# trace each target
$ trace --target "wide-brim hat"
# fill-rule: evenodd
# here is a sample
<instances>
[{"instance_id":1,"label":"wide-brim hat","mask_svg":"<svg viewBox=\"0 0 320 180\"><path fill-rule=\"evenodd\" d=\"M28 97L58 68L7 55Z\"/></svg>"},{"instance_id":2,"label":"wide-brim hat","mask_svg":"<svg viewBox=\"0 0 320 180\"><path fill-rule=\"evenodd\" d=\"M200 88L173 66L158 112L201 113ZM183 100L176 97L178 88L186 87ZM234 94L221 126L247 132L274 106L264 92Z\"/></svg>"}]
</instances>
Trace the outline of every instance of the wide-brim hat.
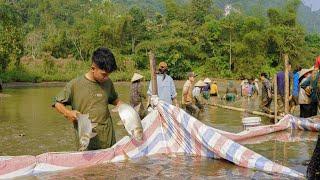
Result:
<instances>
[{"instance_id":1,"label":"wide-brim hat","mask_svg":"<svg viewBox=\"0 0 320 180\"><path fill-rule=\"evenodd\" d=\"M132 76L131 82L133 82L141 79L145 76L143 76L137 73L134 73L133 78Z\"/></svg>"},{"instance_id":2,"label":"wide-brim hat","mask_svg":"<svg viewBox=\"0 0 320 180\"><path fill-rule=\"evenodd\" d=\"M203 82L206 83L211 83L211 80L208 78L206 78L206 80L205 78Z\"/></svg>"},{"instance_id":3,"label":"wide-brim hat","mask_svg":"<svg viewBox=\"0 0 320 180\"><path fill-rule=\"evenodd\" d=\"M200 80L193 86L198 87L205 87L207 85L201 80Z\"/></svg>"},{"instance_id":4,"label":"wide-brim hat","mask_svg":"<svg viewBox=\"0 0 320 180\"><path fill-rule=\"evenodd\" d=\"M254 82L259 82L259 80L257 79L255 79Z\"/></svg>"},{"instance_id":5,"label":"wide-brim hat","mask_svg":"<svg viewBox=\"0 0 320 180\"><path fill-rule=\"evenodd\" d=\"M312 67L308 69L303 69L300 71L299 72L299 78L300 78L307 73L313 71L314 69L314 67Z\"/></svg>"}]
</instances>

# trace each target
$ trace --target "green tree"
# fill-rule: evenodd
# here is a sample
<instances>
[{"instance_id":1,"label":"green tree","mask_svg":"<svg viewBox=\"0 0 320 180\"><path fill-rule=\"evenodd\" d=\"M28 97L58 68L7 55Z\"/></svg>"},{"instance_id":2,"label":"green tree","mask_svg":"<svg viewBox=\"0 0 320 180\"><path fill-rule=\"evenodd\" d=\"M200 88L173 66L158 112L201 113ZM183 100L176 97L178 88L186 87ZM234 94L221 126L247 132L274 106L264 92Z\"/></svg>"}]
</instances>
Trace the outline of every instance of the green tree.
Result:
<instances>
[{"instance_id":1,"label":"green tree","mask_svg":"<svg viewBox=\"0 0 320 180\"><path fill-rule=\"evenodd\" d=\"M21 27L22 27L22 20L20 15L13 5L8 3L2 2L0 2L0 35L1 33L0 40L0 62L1 70L4 72L7 68L10 61L14 62L15 66L19 66L20 62L20 58L21 58L24 52L23 45L23 40L24 34Z\"/></svg>"}]
</instances>

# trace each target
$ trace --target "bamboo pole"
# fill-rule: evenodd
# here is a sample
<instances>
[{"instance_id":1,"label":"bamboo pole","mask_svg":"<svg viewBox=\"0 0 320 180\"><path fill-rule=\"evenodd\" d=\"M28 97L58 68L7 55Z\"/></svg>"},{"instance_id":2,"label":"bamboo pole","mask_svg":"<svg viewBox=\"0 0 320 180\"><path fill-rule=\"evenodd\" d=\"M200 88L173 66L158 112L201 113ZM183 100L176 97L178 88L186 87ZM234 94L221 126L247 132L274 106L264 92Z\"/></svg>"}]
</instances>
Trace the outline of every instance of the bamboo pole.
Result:
<instances>
[{"instance_id":1,"label":"bamboo pole","mask_svg":"<svg viewBox=\"0 0 320 180\"><path fill-rule=\"evenodd\" d=\"M157 79L156 72L156 62L154 53L151 51L150 50L149 55L150 69L151 75L152 91L152 95L158 95Z\"/></svg>"},{"instance_id":2,"label":"bamboo pole","mask_svg":"<svg viewBox=\"0 0 320 180\"><path fill-rule=\"evenodd\" d=\"M221 108L232 110L241 112L245 112L256 115L267 117L273 119L274 117L273 115L257 111L253 111L241 108L234 107L228 106L217 104L208 104L211 106L215 106ZM283 117L278 117L276 118L280 119Z\"/></svg>"},{"instance_id":3,"label":"bamboo pole","mask_svg":"<svg viewBox=\"0 0 320 180\"><path fill-rule=\"evenodd\" d=\"M278 107L277 100L278 96L277 92L278 94L277 89L278 89L277 86L277 74L275 74L274 79L274 119L275 121L273 122L277 123L278 121L277 117Z\"/></svg>"},{"instance_id":4,"label":"bamboo pole","mask_svg":"<svg viewBox=\"0 0 320 180\"><path fill-rule=\"evenodd\" d=\"M289 68L288 70L289 59L287 54L284 55L285 69L285 108L284 106L285 110L285 114L288 114L289 112Z\"/></svg>"}]
</instances>

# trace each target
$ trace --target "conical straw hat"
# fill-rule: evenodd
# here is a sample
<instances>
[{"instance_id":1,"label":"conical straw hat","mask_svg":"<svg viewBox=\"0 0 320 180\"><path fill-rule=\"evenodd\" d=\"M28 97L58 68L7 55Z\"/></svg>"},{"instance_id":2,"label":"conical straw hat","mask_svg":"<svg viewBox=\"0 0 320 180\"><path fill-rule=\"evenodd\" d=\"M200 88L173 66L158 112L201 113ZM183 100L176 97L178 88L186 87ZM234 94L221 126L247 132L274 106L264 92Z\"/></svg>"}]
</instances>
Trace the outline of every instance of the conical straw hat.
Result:
<instances>
[{"instance_id":1,"label":"conical straw hat","mask_svg":"<svg viewBox=\"0 0 320 180\"><path fill-rule=\"evenodd\" d=\"M203 87L207 85L201 80L200 80L193 86L199 87Z\"/></svg>"},{"instance_id":2,"label":"conical straw hat","mask_svg":"<svg viewBox=\"0 0 320 180\"><path fill-rule=\"evenodd\" d=\"M134 73L133 78L132 76L131 82L133 82L143 78L144 76L141 75L137 73Z\"/></svg>"},{"instance_id":3,"label":"conical straw hat","mask_svg":"<svg viewBox=\"0 0 320 180\"><path fill-rule=\"evenodd\" d=\"M208 78L206 78L206 80L205 78L203 82L206 83L211 83L211 80Z\"/></svg>"}]
</instances>

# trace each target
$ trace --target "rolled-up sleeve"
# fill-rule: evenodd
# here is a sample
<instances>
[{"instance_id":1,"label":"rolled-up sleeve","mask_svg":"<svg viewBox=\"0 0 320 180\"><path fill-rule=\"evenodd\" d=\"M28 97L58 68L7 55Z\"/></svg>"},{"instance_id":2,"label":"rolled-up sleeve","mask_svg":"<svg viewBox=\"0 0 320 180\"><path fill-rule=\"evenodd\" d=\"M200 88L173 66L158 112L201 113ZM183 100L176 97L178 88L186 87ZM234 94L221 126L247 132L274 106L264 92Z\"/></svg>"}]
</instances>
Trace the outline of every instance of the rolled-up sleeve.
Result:
<instances>
[{"instance_id":1,"label":"rolled-up sleeve","mask_svg":"<svg viewBox=\"0 0 320 180\"><path fill-rule=\"evenodd\" d=\"M70 81L63 89L63 90L58 93L54 98L53 96L53 100L52 107L54 107L57 102L60 103L64 104L65 105L71 105L72 89L71 91L72 87L72 83Z\"/></svg>"},{"instance_id":2,"label":"rolled-up sleeve","mask_svg":"<svg viewBox=\"0 0 320 180\"><path fill-rule=\"evenodd\" d=\"M117 98L118 100L118 95L116 91L115 90L113 83L111 81L110 91L108 97L108 102L109 104L113 104L113 103Z\"/></svg>"}]
</instances>

